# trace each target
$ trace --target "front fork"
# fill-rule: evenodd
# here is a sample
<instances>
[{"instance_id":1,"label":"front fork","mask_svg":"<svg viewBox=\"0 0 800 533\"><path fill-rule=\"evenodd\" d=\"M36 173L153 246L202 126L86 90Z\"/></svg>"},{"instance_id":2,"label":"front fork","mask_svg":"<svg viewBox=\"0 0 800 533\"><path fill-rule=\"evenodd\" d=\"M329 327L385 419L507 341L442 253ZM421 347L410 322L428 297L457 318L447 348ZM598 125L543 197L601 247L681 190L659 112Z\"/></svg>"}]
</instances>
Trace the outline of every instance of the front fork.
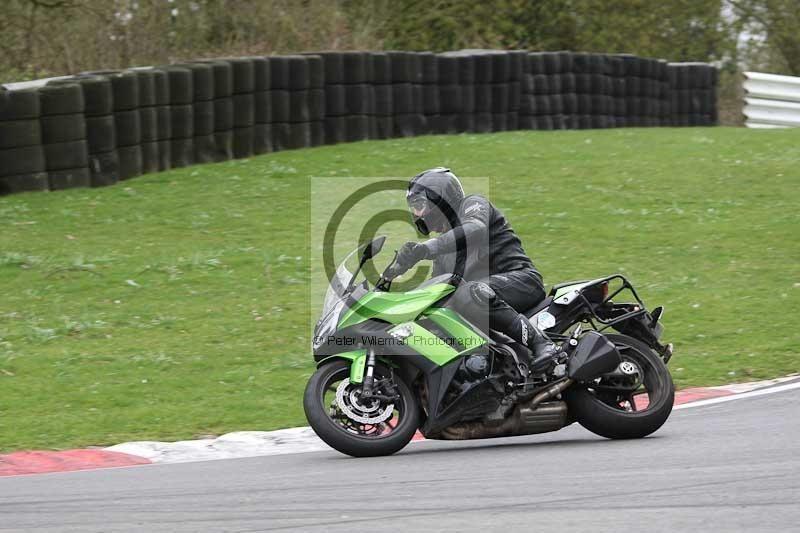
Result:
<instances>
[{"instance_id":1,"label":"front fork","mask_svg":"<svg viewBox=\"0 0 800 533\"><path fill-rule=\"evenodd\" d=\"M384 380L380 382L382 387L376 394L374 374L377 359L373 349L370 348L366 353L355 358L351 364L351 368L350 383L361 383L360 397L366 399L373 398L383 401L392 402L399 398L397 391L393 383L386 384ZM382 395L381 390L384 391Z\"/></svg>"},{"instance_id":2,"label":"front fork","mask_svg":"<svg viewBox=\"0 0 800 533\"><path fill-rule=\"evenodd\" d=\"M361 396L365 398L369 398L373 395L374 375L374 369L376 360L374 350L370 349L367 354L366 359L366 365L362 386Z\"/></svg>"},{"instance_id":3,"label":"front fork","mask_svg":"<svg viewBox=\"0 0 800 533\"><path fill-rule=\"evenodd\" d=\"M350 382L354 384L362 384L362 397L372 397L374 383L374 372L376 361L374 350L370 348L367 352L359 354L352 358L350 373Z\"/></svg>"},{"instance_id":4,"label":"front fork","mask_svg":"<svg viewBox=\"0 0 800 533\"><path fill-rule=\"evenodd\" d=\"M382 395L376 395L374 390L375 384L374 376L377 359L373 349L367 350L360 350L333 355L322 361L318 362L318 365L322 365L326 361L332 359L342 359L350 361L350 373L349 380L351 384L361 384L361 396L367 398L376 397L381 399Z\"/></svg>"}]
</instances>

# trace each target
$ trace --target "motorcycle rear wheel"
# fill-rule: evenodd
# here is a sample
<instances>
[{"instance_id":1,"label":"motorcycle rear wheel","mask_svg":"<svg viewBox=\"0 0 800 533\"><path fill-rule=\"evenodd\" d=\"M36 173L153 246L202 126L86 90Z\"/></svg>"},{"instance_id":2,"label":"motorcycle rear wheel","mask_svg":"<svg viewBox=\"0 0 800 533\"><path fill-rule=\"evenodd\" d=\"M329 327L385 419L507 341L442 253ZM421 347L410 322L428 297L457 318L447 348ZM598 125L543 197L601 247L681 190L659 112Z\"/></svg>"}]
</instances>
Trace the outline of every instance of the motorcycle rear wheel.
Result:
<instances>
[{"instance_id":1,"label":"motorcycle rear wheel","mask_svg":"<svg viewBox=\"0 0 800 533\"><path fill-rule=\"evenodd\" d=\"M671 413L674 401L674 385L668 369L658 354L643 342L629 336L618 334L605 335L619 350L623 360L623 365L627 361L634 364L639 374L637 378L630 377L632 389L639 382L638 388L634 390L615 389L615 386L625 387L624 383L609 383L613 378L605 378L574 387L566 391L565 395L570 413L583 427L596 434L611 439L625 439L642 438L653 433L663 425Z\"/></svg>"},{"instance_id":2,"label":"motorcycle rear wheel","mask_svg":"<svg viewBox=\"0 0 800 533\"><path fill-rule=\"evenodd\" d=\"M319 368L310 378L304 394L304 409L308 422L317 435L327 444L341 453L356 457L365 457L391 455L406 446L412 438L420 423L420 412L417 400L403 380L389 368L380 364L376 365L374 375L377 392L387 392L379 388L382 380L393 383L400 397L391 404L381 403L377 399L365 400L359 397L360 385L349 384L350 363L343 360L336 360Z\"/></svg>"}]
</instances>

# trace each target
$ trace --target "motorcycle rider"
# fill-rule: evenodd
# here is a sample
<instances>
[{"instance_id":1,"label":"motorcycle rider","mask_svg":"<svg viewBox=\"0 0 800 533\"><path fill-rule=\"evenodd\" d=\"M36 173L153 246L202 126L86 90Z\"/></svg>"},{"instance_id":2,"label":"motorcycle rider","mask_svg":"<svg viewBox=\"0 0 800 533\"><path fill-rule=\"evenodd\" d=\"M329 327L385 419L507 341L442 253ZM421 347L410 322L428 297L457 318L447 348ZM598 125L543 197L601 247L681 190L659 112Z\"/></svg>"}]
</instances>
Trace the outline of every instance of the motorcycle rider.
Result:
<instances>
[{"instance_id":1,"label":"motorcycle rider","mask_svg":"<svg viewBox=\"0 0 800 533\"><path fill-rule=\"evenodd\" d=\"M501 332L529 348L534 353L531 363L532 371L546 366L561 353L560 349L521 312L539 304L545 297L542 277L522 248L521 242L502 213L484 197L479 195L465 196L460 180L447 168L437 167L420 173L410 180L407 188L406 199L418 231L426 236L435 231L439 235L421 243L412 241L405 243L398 252L396 261L390 270L389 277L396 277L407 271L420 261L428 259L433 260L433 276L449 273L457 273L463 279L448 303L472 323L487 332L486 326Z\"/></svg>"}]
</instances>

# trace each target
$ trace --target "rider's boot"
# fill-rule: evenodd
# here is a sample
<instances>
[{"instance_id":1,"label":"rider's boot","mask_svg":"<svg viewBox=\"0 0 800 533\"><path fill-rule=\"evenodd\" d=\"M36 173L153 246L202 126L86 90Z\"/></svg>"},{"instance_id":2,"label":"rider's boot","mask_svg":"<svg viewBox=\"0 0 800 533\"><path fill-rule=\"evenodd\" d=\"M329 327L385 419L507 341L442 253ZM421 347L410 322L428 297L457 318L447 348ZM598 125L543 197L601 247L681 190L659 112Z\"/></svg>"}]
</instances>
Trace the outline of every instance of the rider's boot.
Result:
<instances>
[{"instance_id":1,"label":"rider's boot","mask_svg":"<svg viewBox=\"0 0 800 533\"><path fill-rule=\"evenodd\" d=\"M524 315L520 315L519 319L521 324L522 338L523 342L533 353L530 366L531 371L544 370L548 365L557 361L562 352L561 348L550 340L545 333L532 324Z\"/></svg>"}]
</instances>

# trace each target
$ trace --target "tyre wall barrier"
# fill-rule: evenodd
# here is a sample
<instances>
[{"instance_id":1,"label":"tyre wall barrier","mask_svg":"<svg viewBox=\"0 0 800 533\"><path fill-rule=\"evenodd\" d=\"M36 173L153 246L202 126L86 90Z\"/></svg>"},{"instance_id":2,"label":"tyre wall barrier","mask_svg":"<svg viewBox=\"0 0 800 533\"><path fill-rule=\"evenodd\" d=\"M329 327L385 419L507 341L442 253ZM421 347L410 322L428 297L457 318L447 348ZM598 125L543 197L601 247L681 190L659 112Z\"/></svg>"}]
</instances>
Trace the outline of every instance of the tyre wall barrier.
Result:
<instances>
[{"instance_id":1,"label":"tyre wall barrier","mask_svg":"<svg viewBox=\"0 0 800 533\"><path fill-rule=\"evenodd\" d=\"M669 126L709 126L718 124L717 88L718 80L718 70L705 63L668 63L670 109Z\"/></svg>"},{"instance_id":2,"label":"tyre wall barrier","mask_svg":"<svg viewBox=\"0 0 800 533\"><path fill-rule=\"evenodd\" d=\"M461 50L443 53L396 51L326 51L280 56L203 59L179 64L114 71L101 71L0 87L0 193L108 185L140 175L200 163L218 162L277 151L345 142L434 134L477 133L530 129L541 130L667 126L708 126L717 124L717 69L705 63L675 63L623 54L481 50Z\"/></svg>"}]
</instances>

